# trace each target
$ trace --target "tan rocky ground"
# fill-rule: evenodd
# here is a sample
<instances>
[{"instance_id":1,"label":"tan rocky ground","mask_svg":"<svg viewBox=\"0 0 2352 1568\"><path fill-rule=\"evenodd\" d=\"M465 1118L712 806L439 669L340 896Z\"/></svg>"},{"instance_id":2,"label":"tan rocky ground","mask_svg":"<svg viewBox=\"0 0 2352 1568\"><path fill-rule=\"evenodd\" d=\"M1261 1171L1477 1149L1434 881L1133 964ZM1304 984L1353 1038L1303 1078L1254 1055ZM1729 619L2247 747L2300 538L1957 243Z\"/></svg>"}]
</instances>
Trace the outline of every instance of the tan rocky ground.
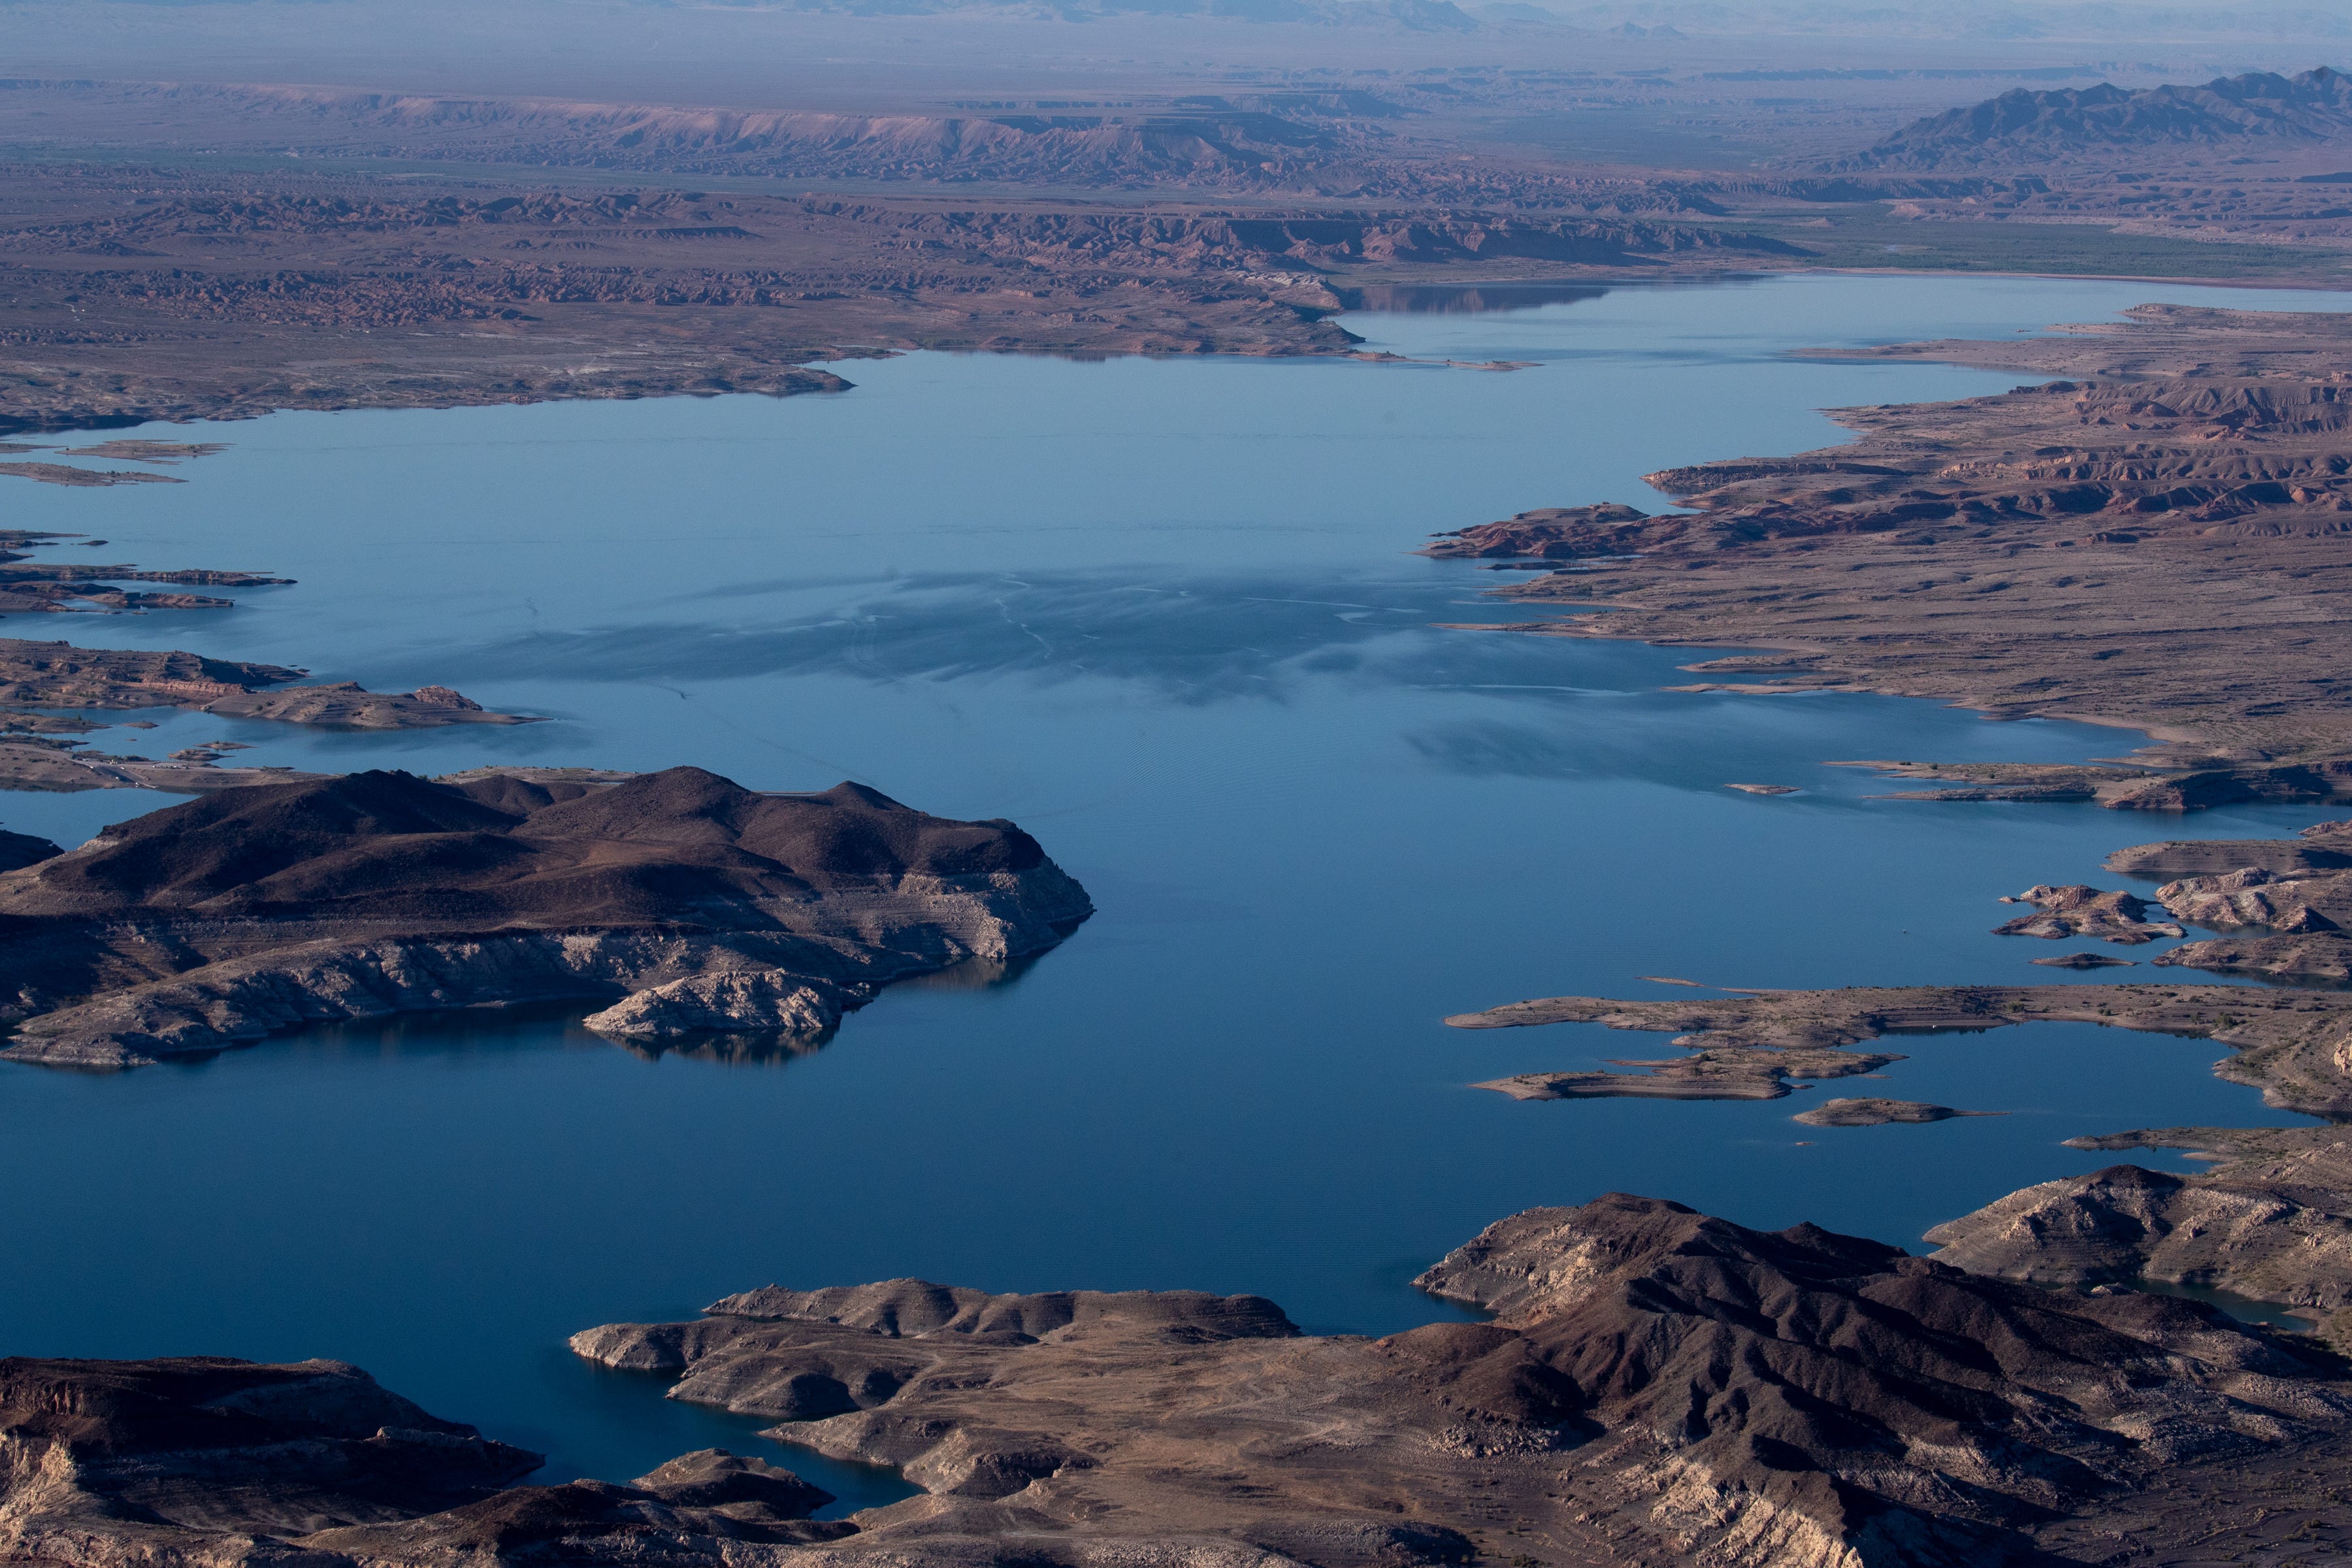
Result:
<instances>
[{"instance_id":1,"label":"tan rocky ground","mask_svg":"<svg viewBox=\"0 0 2352 1568\"><path fill-rule=\"evenodd\" d=\"M1636 1062L1643 1075L1530 1074L1479 1087L1538 1086L1548 1078L1567 1077L1575 1094L1594 1092L1582 1082L1588 1077L1622 1077L1627 1083L1612 1092L1686 1098L1769 1098L1787 1091L1784 1079L1846 1077L1896 1058L1847 1048L1892 1035L2048 1022L2081 1022L2215 1040L2233 1052L2215 1066L2217 1076L2260 1088L2270 1105L2318 1116L2352 1116L2352 994L2331 992L2145 984L2051 986L1932 986L1736 992L1719 999L1635 1001L1571 995L1520 1002L1447 1018L1455 1028L1498 1028L1575 1022L1669 1034L1690 1055L1655 1064ZM1718 1075L1729 1078L1720 1093L1694 1089ZM1651 1078L1665 1080L1661 1089L1642 1087ZM1521 1090L1519 1099L1560 1098ZM1752 1087L1760 1077L1771 1086L1761 1094Z\"/></svg>"},{"instance_id":2,"label":"tan rocky ground","mask_svg":"<svg viewBox=\"0 0 2352 1568\"><path fill-rule=\"evenodd\" d=\"M1490 1324L1439 1324L1382 1340L1301 1336L1265 1301L1174 1295L995 1297L913 1281L810 1292L769 1289L720 1301L696 1323L608 1326L574 1336L574 1351L604 1363L678 1378L673 1396L781 1418L772 1435L831 1455L898 1462L929 1495L858 1515L843 1559L1117 1561L1653 1563L1849 1565L2040 1563L2029 1533L2135 1499L2155 1479L2201 1489L2326 1436L2348 1408L2316 1346L2238 1326L2207 1307L2131 1293L2098 1295L2004 1285L1810 1227L1760 1234L1653 1200L1612 1195L1579 1208L1533 1210L1499 1223L1426 1272L1423 1288L1495 1313Z\"/></svg>"},{"instance_id":3,"label":"tan rocky ground","mask_svg":"<svg viewBox=\"0 0 2352 1568\"><path fill-rule=\"evenodd\" d=\"M1649 477L1695 511L1641 518L1575 509L1536 513L1443 537L1433 551L1573 562L1572 567L1496 591L1522 606L1569 605L1584 613L1511 623L1512 634L1636 638L1670 645L1763 648L1699 663L1697 689L1882 691L1962 703L1996 716L2055 715L2147 731L2159 741L2124 766L1880 763L1897 775L1958 784L1919 798L2095 799L2113 807L2178 810L2237 800L2329 799L2352 789L2352 724L2344 718L2341 676L2352 618L2336 600L2352 561L2352 318L2144 309L2126 325L1990 348L1922 344L1907 353L2009 363L2084 377L1958 403L1840 410L1856 443L1791 457L1713 462Z\"/></svg>"},{"instance_id":4,"label":"tan rocky ground","mask_svg":"<svg viewBox=\"0 0 2352 1568\"><path fill-rule=\"evenodd\" d=\"M2170 841L2126 847L2106 857L2108 868L2147 879L2165 879L2155 898L2176 920L2222 933L2169 949L2150 961L2158 966L2188 967L2314 984L2336 984L2352 976L2352 880L2343 847L2352 840L2352 824L2329 820L2304 828L2295 839ZM1996 929L2003 933L2066 936L2101 935L2125 942L2185 934L2183 927L2147 921L2146 904L2132 894L2076 888L2030 889L2025 900L2044 905L2045 915L2022 918Z\"/></svg>"},{"instance_id":5,"label":"tan rocky ground","mask_svg":"<svg viewBox=\"0 0 2352 1568\"><path fill-rule=\"evenodd\" d=\"M356 174L238 176L53 163L0 169L10 216L0 234L0 433L258 414L276 408L432 406L569 398L838 391L849 383L816 365L902 349L1286 355L1346 353L1355 340L1328 320L1342 304L1328 280L1336 270L1427 274L1465 263L1508 274L1593 268L1639 274L1742 267L1803 254L1790 243L1753 233L1614 214L1459 210L1440 201L1370 209L1223 208L1181 194L1153 205L1076 204L1027 195L979 205L946 192L847 201L739 189L593 188L582 193L458 175L436 183ZM26 477L101 483L56 464L26 463Z\"/></svg>"},{"instance_id":6,"label":"tan rocky ground","mask_svg":"<svg viewBox=\"0 0 2352 1568\"><path fill-rule=\"evenodd\" d=\"M2344 1310L2352 1305L2352 1135L2336 1126L2260 1129L2168 1129L2074 1139L2071 1146L2087 1149L2175 1148L2217 1163L2208 1173L2187 1177L2126 1165L2031 1186L1928 1232L1941 1260L1978 1272L2047 1283L2088 1284L2147 1280L2216 1289L2308 1310L2330 1340L2341 1342L2352 1330Z\"/></svg>"},{"instance_id":7,"label":"tan rocky ground","mask_svg":"<svg viewBox=\"0 0 2352 1568\"><path fill-rule=\"evenodd\" d=\"M606 1325L573 1336L574 1352L608 1366L674 1379L674 1396L776 1421L766 1436L832 1455L898 1465L922 1495L835 1521L806 1518L828 1499L776 1464L711 1450L682 1457L626 1485L509 1486L538 1459L425 1414L339 1363L0 1361L0 1552L15 1563L150 1568L474 1568L567 1562L774 1568L1000 1563L1360 1568L1475 1562L1538 1568L1688 1563L1716 1568L1917 1568L2108 1563L2121 1543L2166 1564L2230 1561L2352 1523L2339 1489L2352 1397L2346 1364L2320 1341L2239 1323L2208 1305L2134 1291L2013 1284L1810 1226L1759 1233L1661 1201L1612 1194L1580 1207L1534 1209L1499 1222L1426 1271L1423 1288L1492 1314L1379 1339L1303 1335L1271 1301L1185 1292L992 1294L909 1280L810 1291L767 1287L722 1300L688 1323Z\"/></svg>"}]
</instances>

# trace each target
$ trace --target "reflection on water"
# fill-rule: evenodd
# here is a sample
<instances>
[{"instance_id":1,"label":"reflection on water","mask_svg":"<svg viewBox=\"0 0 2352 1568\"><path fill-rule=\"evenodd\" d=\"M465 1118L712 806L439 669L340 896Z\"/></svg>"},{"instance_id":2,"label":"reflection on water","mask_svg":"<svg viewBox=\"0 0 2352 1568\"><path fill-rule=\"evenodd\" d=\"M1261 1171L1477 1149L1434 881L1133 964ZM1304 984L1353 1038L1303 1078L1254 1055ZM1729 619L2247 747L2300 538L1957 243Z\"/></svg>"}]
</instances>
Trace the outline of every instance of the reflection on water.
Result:
<instances>
[{"instance_id":1,"label":"reflection on water","mask_svg":"<svg viewBox=\"0 0 2352 1568\"><path fill-rule=\"evenodd\" d=\"M847 674L869 679L950 681L1020 674L1055 680L1093 676L1149 684L1159 696L1185 702L1240 695L1261 697L1289 670L1333 668L1328 656L1427 622L1475 593L1425 572L1318 580L1308 597L1295 579L1268 574L1228 574L1130 567L1116 571L921 574L857 585L776 584L726 591L730 599L761 596L774 601L749 619L659 620L563 632L540 632L470 650L467 663L488 679L689 680L808 673ZM1506 606L1479 605L1478 613L1493 620L1517 618Z\"/></svg>"},{"instance_id":2,"label":"reflection on water","mask_svg":"<svg viewBox=\"0 0 2352 1568\"><path fill-rule=\"evenodd\" d=\"M2013 378L1920 364L1788 361L1805 342L2009 332L2164 298L2228 304L2224 292L2040 280L1799 279L1708 288L1573 289L1527 309L1351 318L1376 347L1418 357L1542 361L1511 376L1358 363L917 356L851 365L852 394L279 417L235 424L186 484L19 494L20 525L104 535L131 558L270 568L300 581L219 615L75 622L76 638L285 663L393 690L436 680L550 724L339 735L178 712L138 742L150 755L230 737L252 763L440 772L501 762L710 768L759 788L821 788L846 776L943 815L1015 818L1087 888L1102 912L1040 961L959 970L887 989L817 1051L729 1039L635 1053L586 1033L572 1008L318 1029L204 1062L96 1078L0 1070L0 1177L15 1201L0 1268L0 1348L21 1353L337 1355L442 1413L556 1455L552 1473L630 1478L687 1448L762 1441L562 1352L581 1327L679 1317L730 1291L917 1276L992 1289L1192 1288L1266 1294L1313 1326L1380 1333L1455 1314L1410 1289L1426 1262L1514 1209L1636 1190L1775 1228L1806 1219L1898 1242L2025 1184L2095 1166L2061 1139L2143 1126L2277 1122L2253 1091L2213 1079L2214 1044L2061 1025L1904 1041L1885 1093L2009 1115L1868 1130L1797 1128L1804 1101L1515 1103L1468 1083L1664 1053L1664 1041L1587 1028L1452 1031L1446 1015L1543 994L1683 994L1636 975L1782 986L2074 979L2024 963L2051 948L1990 936L2004 896L2038 882L2100 881L2103 856L2153 835L2147 821L2082 805L1922 806L1829 757L2070 760L2116 751L2114 733L1876 698L1672 692L1700 651L1437 629L1432 623L1508 619L1475 566L1411 555L1429 535L1552 503L1651 498L1639 475L1676 462L1835 439L1818 405L1996 391ZM134 793L0 797L5 826L72 842L162 800ZM2199 832L2273 837L2315 814L2274 806L2208 813ZM1796 784L1776 799L1728 792L1731 782Z\"/></svg>"},{"instance_id":3,"label":"reflection on water","mask_svg":"<svg viewBox=\"0 0 2352 1568\"><path fill-rule=\"evenodd\" d=\"M706 1033L667 1039L625 1038L614 1041L635 1055L650 1062L665 1057L737 1067L778 1067L814 1054L831 1043L838 1031L837 1026L807 1034L772 1030L751 1033Z\"/></svg>"},{"instance_id":4,"label":"reflection on water","mask_svg":"<svg viewBox=\"0 0 2352 1568\"><path fill-rule=\"evenodd\" d=\"M1549 282L1498 283L1484 284L1375 284L1338 291L1349 310L1418 314L1464 314L1526 310L1544 305L1574 303L1601 298L1611 290L1607 285Z\"/></svg>"},{"instance_id":5,"label":"reflection on water","mask_svg":"<svg viewBox=\"0 0 2352 1568\"><path fill-rule=\"evenodd\" d=\"M1726 289L1770 282L1768 275L1719 274L1701 277L1664 277L1633 284L1532 280L1467 283L1384 283L1336 290L1349 311L1420 315L1459 315L1524 311L1552 305L1572 305L1596 300L1628 289Z\"/></svg>"}]
</instances>

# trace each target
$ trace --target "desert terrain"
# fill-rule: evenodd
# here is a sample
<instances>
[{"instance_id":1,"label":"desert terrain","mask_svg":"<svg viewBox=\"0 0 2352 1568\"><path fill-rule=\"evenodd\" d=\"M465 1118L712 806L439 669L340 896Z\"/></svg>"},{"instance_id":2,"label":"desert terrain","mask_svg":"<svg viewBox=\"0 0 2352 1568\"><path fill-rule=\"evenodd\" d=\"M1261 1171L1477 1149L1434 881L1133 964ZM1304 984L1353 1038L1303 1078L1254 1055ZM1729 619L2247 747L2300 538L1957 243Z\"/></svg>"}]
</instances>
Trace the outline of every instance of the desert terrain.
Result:
<instances>
[{"instance_id":1,"label":"desert terrain","mask_svg":"<svg viewBox=\"0 0 2352 1568\"><path fill-rule=\"evenodd\" d=\"M1363 357L1342 312L1400 286L1795 270L1997 270L2333 287L2352 273L2352 81L2305 56L2328 19L2296 16L2297 58L2239 16L2153 21L2165 61L2070 64L2111 38L2092 27L2031 43L1902 7L1826 46L1802 9L1458 7L1441 0L1279 0L1254 10L1141 16L1097 6L586 7L562 16L597 48L433 49L358 20L331 40L268 7L23 7L0 132L0 481L166 487L220 443L103 439L131 426L331 410L842 390L864 360L907 352ZM341 1361L0 1359L0 1557L27 1568L260 1565L1172 1563L1241 1568L1685 1563L1732 1568L2322 1562L2352 1521L2352 848L2337 821L2292 838L2150 841L2109 859L2149 891L2037 881L2000 932L2161 951L2132 984L1880 986L1479 1003L1459 1029L1586 1024L1672 1037L1671 1054L1478 1083L1514 1100L1775 1100L1889 1066L1902 1034L2076 1022L2216 1042L2219 1072L2305 1124L2099 1133L2078 1148L2191 1150L2212 1168L2190 1176L2124 1164L2027 1188L1937 1227L1934 1258L1805 1225L1768 1232L1623 1193L1498 1217L1415 1281L1482 1316L1381 1337L1308 1331L1259 1296L752 1279L690 1321L577 1324L572 1356L762 1423L763 1458L698 1448L634 1479L528 1484L541 1456L427 1412ZM0 645L0 788L164 788L197 796L68 846L0 834L0 1058L55 1068L153 1071L315 1024L551 1003L632 1049L805 1050L892 983L1044 953L1093 912L1087 892L1011 820L936 817L860 785L777 794L689 767L304 773L237 766L230 742L154 759L95 751L88 734L164 707L349 731L524 724L439 684L382 694L282 666L43 638L22 618ZM2012 800L2154 812L2352 801L2343 575L2352 565L2352 334L2343 315L2149 307L2116 324L1846 352L2014 371L2027 384L1998 396L1837 411L1853 442L1786 458L1696 453L1641 497L1589 496L1433 537L1426 554L1517 569L1494 596L1524 617L1458 636L1629 639L1702 651L1689 689L1877 692L2111 727L2123 757L2087 764L1858 758L1932 812ZM290 584L265 568L56 563L63 533L0 534L0 616L163 613L201 647L205 617ZM2007 1108L1810 1092L1795 1121L1827 1136L1896 1136ZM920 1495L843 1518L785 1463L793 1449L896 1468ZM2309 1331L2266 1325L2165 1288L2284 1306ZM435 25L515 47L526 8Z\"/></svg>"}]
</instances>

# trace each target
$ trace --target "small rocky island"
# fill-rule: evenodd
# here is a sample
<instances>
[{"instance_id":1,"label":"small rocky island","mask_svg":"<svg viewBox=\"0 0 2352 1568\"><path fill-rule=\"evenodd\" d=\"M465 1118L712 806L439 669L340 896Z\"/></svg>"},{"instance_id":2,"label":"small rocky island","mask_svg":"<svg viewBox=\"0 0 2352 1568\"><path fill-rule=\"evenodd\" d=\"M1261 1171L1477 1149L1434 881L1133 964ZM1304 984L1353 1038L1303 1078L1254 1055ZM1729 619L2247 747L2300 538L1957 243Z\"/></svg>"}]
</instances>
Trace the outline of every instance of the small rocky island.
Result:
<instances>
[{"instance_id":1,"label":"small rocky island","mask_svg":"<svg viewBox=\"0 0 2352 1568\"><path fill-rule=\"evenodd\" d=\"M9 976L0 1058L61 1066L118 1068L215 1051L304 1024L471 1006L561 1001L604 1005L587 1024L610 1037L654 1042L717 1030L817 1039L889 981L974 958L1002 960L1050 948L1092 910L1084 890L1012 822L935 818L852 783L814 795L762 795L697 768L645 774L536 778L496 771L436 781L385 771L224 790L115 826L74 851L14 850L21 868L0 875L0 970Z\"/></svg>"}]
</instances>

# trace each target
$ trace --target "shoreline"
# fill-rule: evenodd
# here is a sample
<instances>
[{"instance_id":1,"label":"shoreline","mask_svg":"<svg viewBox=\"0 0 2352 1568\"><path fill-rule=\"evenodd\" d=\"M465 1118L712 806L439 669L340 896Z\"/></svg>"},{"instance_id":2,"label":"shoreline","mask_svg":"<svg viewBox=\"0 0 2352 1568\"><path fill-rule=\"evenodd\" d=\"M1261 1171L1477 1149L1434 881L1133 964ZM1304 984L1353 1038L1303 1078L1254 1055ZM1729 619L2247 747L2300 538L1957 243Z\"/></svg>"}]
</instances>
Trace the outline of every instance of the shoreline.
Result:
<instances>
[{"instance_id":1,"label":"shoreline","mask_svg":"<svg viewBox=\"0 0 2352 1568\"><path fill-rule=\"evenodd\" d=\"M1552 1484L1548 1480L1565 1464L1606 1464L1595 1471L1632 1489L1635 1478L1655 1476L1655 1470L1641 1468L1667 1457L1625 1447L1609 1449L1587 1448L1575 1460L1563 1458L1580 1447L1562 1433L1581 1436L1585 1431L1549 1406L1538 1408L1539 1419L1491 1420L1487 1405L1474 1402L1501 1397L1492 1393L1489 1379L1500 1379L1504 1387L1518 1387L1508 1380L1520 1374L1540 1380L1542 1373L1528 1369L1552 1365L1543 1355L1583 1353L1573 1350L1595 1331L1580 1318L1555 1341L1541 1341L1542 1355L1531 1351L1523 1355L1512 1335L1526 1336L1516 1328L1476 1332L1488 1325L1466 1325L1470 1332L1417 1331L1380 1342L1382 1361L1366 1360L1362 1368L1311 1368L1294 1383L1278 1383L1286 1396L1307 1407L1330 1397L1333 1387L1387 1386L1370 1383L1373 1367L1404 1367L1411 1378L1427 1378L1429 1383L1412 1383L1396 1396L1400 1403L1392 1408L1413 1412L1402 1427L1421 1447L1442 1456L1438 1458L1413 1462L1432 1465L1437 1474L1425 1483L1429 1494L1443 1500L1445 1517L1467 1517L1474 1507L1476 1494L1453 1492L1464 1476L1490 1476L1505 1469L1527 1479L1531 1487ZM904 1384L908 1392L896 1393L869 1408L863 1406L812 1419L841 1423L824 1435L825 1450L864 1457L898 1458L902 1463L919 1463L928 1480L938 1482L922 1496L894 1507L900 1510L885 1520L872 1521L875 1547L888 1547L901 1522L916 1527L903 1532L934 1542L943 1536L954 1540L987 1543L998 1540L1003 1527L994 1522L1002 1515L1030 1504L1003 1505L1000 1499L1028 1494L1030 1502L1044 1506L1055 1500L1085 1500L1095 1494L1088 1489L1098 1484L1113 1489L1110 1496L1127 1498L1139 1496L1116 1489L1128 1484L1114 1457L1089 1449L1083 1455L1068 1447L1047 1450L1033 1443L1001 1444L988 1435L1001 1428L990 1423L1013 1420L1018 1412L1008 1414L1003 1406L984 1405L977 1394L972 1405L950 1406L948 1416L974 1436L955 1440L963 1446L938 1455L927 1445L919 1455L900 1455L901 1438L893 1435L899 1414L924 1409L936 1413L943 1407L922 1403L938 1397L939 1392ZM1853 1515L1822 1506L1816 1498L1766 1491L1781 1484L1779 1471L1769 1476L1743 1468L1736 1459L1725 1459L1718 1468L1683 1469L1661 1480L1661 1492L1643 1494L1644 1508L1664 1494L1727 1505L1736 1500L1741 1508L1762 1511L1752 1498L1768 1495L1774 1510L1768 1518L1778 1522L1776 1528L1816 1531L1827 1541L1843 1542L1850 1531L1860 1529ZM1602 1531L1589 1530L1586 1521L1571 1517L1574 1512L1592 1512L1589 1500L1580 1498L1574 1510L1554 1510L1555 1498L1528 1489L1520 1499L1529 1517L1540 1518L1562 1549L1571 1546L1598 1550L1597 1541L1630 1539L1671 1552L1680 1537L1658 1535L1658 1527L1630 1511ZM2130 1314L2147 1310L2145 1305L2119 1292L2101 1296L2084 1292L2063 1297L2067 1313L2088 1313L2104 1325L2131 1322ZM1706 1235L1723 1244L1769 1253L1776 1244L1769 1235L1745 1231L1694 1216L1672 1205L1661 1205L1656 1211L1675 1215L1670 1223L1717 1226ZM1887 1259L1857 1268L1858 1276L1870 1281L1870 1289L1914 1289L1921 1278L1949 1285L1943 1276L1913 1269L1908 1263ZM1607 1415L1605 1421L1588 1415L1590 1424L1606 1426L1607 1437L1589 1440L1634 1444L1643 1415L1638 1406L1594 1405ZM2210 1350L2215 1336L2241 1333L2216 1317L2180 1320L2165 1332L2194 1332L2209 1336L2198 1342ZM1433 1426L1425 1429L1418 1423L1429 1388L1444 1389L1443 1398L1456 1401L1455 1406L1436 1406L1450 1411L1451 1426ZM1312 1489L1322 1483L1311 1480L1300 1483L1305 1510L1322 1518L1332 1511L1330 1494ZM1213 1352L1193 1342L1180 1352L1172 1352L1162 1342L1154 1339L1147 1356L1158 1363L1174 1354L1202 1358ZM2174 1381L2161 1384L2153 1398L2188 1397L2187 1391L2196 1381L2174 1375ZM1099 1528L1076 1517L1067 1528L1070 1537L1078 1542L1097 1539ZM992 1359L1003 1353L1006 1368L1030 1364L1011 1359L1027 1353L1025 1347L994 1346L988 1352ZM2242 1353L2249 1357L2273 1347L2272 1342L2249 1332L2240 1335L2246 1342ZM1766 1271L1758 1277L1768 1279L1789 1262L1785 1256L1774 1253L1754 1267ZM1256 1536L1244 1536L1244 1543L1257 1550L1273 1550L1265 1542L1284 1540L1259 1531ZM1605 1365L1580 1367L1586 1381L1597 1384L1608 1374ZM1953 1289L1989 1290L1992 1284L1969 1283L1979 1277L1962 1276ZM1949 1532L1957 1527L1941 1516L1919 1529ZM1888 1479L1890 1487L1911 1472L1887 1469L1870 1472ZM1340 1353L1336 1348L1300 1347L1299 1353L1311 1356ZM1266 1505L1269 1513L1294 1506L1295 1497L1285 1497ZM906 1352L905 1336L895 1336L888 1350L892 1357ZM1833 1302L1847 1302L1846 1287L1840 1285L1826 1293ZM2003 1303L2037 1301L2035 1297L2021 1294L1997 1297ZM1511 1549L1533 1543L1512 1540L1495 1540L1488 1544ZM1367 1552L1385 1551L1394 1541L1384 1535ZM872 1353L875 1348L862 1340L850 1342L856 1351ZM1092 1385L1098 1392L1136 1385L1097 1383ZM1370 1421L1364 1429L1377 1434L1393 1429ZM1840 1238L1818 1244L1808 1238L1804 1246L1835 1247ZM907 1400L900 1413L888 1409L892 1398ZM2324 1378L2314 1378L2314 1384L2332 1392L2333 1384ZM1648 1317L1633 1320L1647 1332L1654 1326ZM1399 1470L1372 1468L1371 1474L1389 1478ZM1802 1259L1807 1269L1823 1267L1817 1258ZM1448 1539L1437 1541L1449 1553L1458 1551ZM1345 1348L1348 1355L1359 1354L1361 1342ZM1742 1389L1739 1398L1759 1397L1756 1390ZM1839 1252L1840 1267L1853 1266L1851 1258ZM856 1384L856 1378L835 1378L846 1388ZM1416 1477L1422 1472L1404 1465L1401 1473ZM1866 1415L1877 1407L1866 1403L1857 1409ZM1473 1535L1463 1536L1464 1550L1475 1543ZM896 1376L898 1363L894 1360L885 1369ZM1462 1415L1460 1405L1470 1400L1468 1417ZM1068 1428L1059 1427L1052 1435L1064 1438ZM2299 1455L2309 1451L2289 1446L2287 1450ZM2091 1000L2077 999L2082 1006L2095 1006ZM1415 1550L1428 1545L1428 1540L1419 1539ZM803 1370L794 1364L788 1369L796 1376ZM1683 1331L1684 1324L1675 1320L1675 1331ZM1995 1538L1985 1537L1989 1552ZM1353 1370L1361 1370L1362 1377L1353 1377ZM1192 1523L1187 1530L1208 1528ZM1738 1430L1728 1423L1722 1430ZM1643 1253L1645 1268L1650 1255Z\"/></svg>"}]
</instances>

